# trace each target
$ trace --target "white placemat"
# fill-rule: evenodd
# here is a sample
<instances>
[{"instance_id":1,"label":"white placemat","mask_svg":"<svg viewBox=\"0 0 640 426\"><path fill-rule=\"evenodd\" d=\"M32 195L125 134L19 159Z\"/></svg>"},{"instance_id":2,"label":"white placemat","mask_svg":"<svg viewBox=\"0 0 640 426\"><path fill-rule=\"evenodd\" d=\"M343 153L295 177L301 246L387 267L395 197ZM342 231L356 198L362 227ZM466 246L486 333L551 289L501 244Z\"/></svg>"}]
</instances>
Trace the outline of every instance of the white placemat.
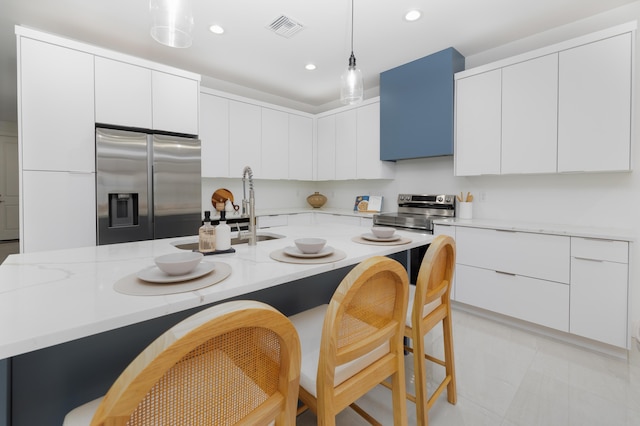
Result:
<instances>
[{"instance_id":1,"label":"white placemat","mask_svg":"<svg viewBox=\"0 0 640 426\"><path fill-rule=\"evenodd\" d=\"M368 240L360 236L352 237L352 241L358 243L362 244L375 245L387 246L392 245L399 245L411 243L412 239L406 237L402 237L398 240L392 241L376 241Z\"/></svg>"},{"instance_id":2,"label":"white placemat","mask_svg":"<svg viewBox=\"0 0 640 426\"><path fill-rule=\"evenodd\" d=\"M165 295L193 291L216 284L227 278L232 272L231 266L223 262L210 262L215 265L215 269L210 273L195 279L173 283L156 283L148 282L138 278L136 273L131 274L124 277L119 280L114 284L114 288L117 292L129 295L141 296L156 295Z\"/></svg>"},{"instance_id":3,"label":"white placemat","mask_svg":"<svg viewBox=\"0 0 640 426\"><path fill-rule=\"evenodd\" d=\"M335 249L333 253L327 256L316 258L303 258L291 256L285 253L284 254L284 249L280 249L274 251L269 254L271 258L277 261L288 263L303 264L319 264L335 262L346 258L346 253L343 251Z\"/></svg>"}]
</instances>

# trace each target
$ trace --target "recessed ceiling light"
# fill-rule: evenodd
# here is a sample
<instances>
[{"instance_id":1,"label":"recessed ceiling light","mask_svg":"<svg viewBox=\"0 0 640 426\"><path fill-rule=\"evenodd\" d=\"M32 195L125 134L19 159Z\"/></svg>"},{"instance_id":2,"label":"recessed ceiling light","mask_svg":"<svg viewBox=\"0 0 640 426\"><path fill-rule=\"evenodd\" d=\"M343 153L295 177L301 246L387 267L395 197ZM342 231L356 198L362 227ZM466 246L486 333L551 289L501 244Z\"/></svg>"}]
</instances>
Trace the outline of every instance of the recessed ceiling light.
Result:
<instances>
[{"instance_id":1,"label":"recessed ceiling light","mask_svg":"<svg viewBox=\"0 0 640 426\"><path fill-rule=\"evenodd\" d=\"M217 34L223 34L224 32L224 27L223 29L220 25L214 24L209 27L209 29L212 33Z\"/></svg>"},{"instance_id":2,"label":"recessed ceiling light","mask_svg":"<svg viewBox=\"0 0 640 426\"><path fill-rule=\"evenodd\" d=\"M311 63L305 65L305 69L309 70L310 71L314 70L316 69L316 65Z\"/></svg>"},{"instance_id":3,"label":"recessed ceiling light","mask_svg":"<svg viewBox=\"0 0 640 426\"><path fill-rule=\"evenodd\" d=\"M417 9L413 9L406 12L404 19L409 22L412 22L418 20L421 16L421 11Z\"/></svg>"}]
</instances>

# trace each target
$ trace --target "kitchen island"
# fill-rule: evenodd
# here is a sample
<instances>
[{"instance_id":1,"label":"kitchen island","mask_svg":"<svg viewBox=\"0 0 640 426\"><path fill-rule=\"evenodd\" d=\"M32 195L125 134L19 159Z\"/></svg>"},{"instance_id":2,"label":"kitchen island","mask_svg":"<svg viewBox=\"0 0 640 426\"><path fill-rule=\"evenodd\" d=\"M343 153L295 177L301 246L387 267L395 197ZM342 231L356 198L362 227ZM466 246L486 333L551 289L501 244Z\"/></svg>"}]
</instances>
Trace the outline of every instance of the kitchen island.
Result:
<instances>
[{"instance_id":1,"label":"kitchen island","mask_svg":"<svg viewBox=\"0 0 640 426\"><path fill-rule=\"evenodd\" d=\"M220 302L240 298L261 300L274 306L287 315L327 302L342 278L356 263L375 255L391 255L403 261L407 250L428 244L433 236L419 233L399 232L412 241L402 245L372 245L355 243L352 238L368 232L369 228L336 224L325 224L311 227L280 226L271 234L283 237L259 242L257 246L235 245L235 253L205 257L205 261L223 262L231 266L231 275L220 283L194 291L160 296L131 296L114 291L114 284L122 278L152 266L154 257L180 250L175 245L196 241L196 238L178 238L14 255L10 256L0 267L0 376L0 394L7 413L0 413L0 423L10 415L14 426L60 424L61 418L69 409L104 393L118 374L137 353L166 329L196 311ZM315 237L327 238L327 245L346 253L346 258L335 262L316 264L294 264L275 261L269 256L272 252L292 245L297 237Z\"/></svg>"}]
</instances>

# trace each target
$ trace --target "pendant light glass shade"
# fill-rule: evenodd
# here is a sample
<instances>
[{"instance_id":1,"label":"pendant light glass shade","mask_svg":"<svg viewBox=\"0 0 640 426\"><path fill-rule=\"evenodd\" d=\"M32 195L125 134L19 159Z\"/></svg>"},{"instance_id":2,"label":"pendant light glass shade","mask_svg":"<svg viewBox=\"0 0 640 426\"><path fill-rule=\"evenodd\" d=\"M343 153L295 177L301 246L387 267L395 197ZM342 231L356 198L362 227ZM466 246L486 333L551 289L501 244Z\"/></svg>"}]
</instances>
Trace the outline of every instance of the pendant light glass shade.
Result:
<instances>
[{"instance_id":1,"label":"pendant light glass shade","mask_svg":"<svg viewBox=\"0 0 640 426\"><path fill-rule=\"evenodd\" d=\"M363 78L361 70L356 67L356 60L352 51L349 61L349 65L342 75L341 78L341 102L344 104L354 104L363 101Z\"/></svg>"},{"instance_id":2,"label":"pendant light glass shade","mask_svg":"<svg viewBox=\"0 0 640 426\"><path fill-rule=\"evenodd\" d=\"M190 0L150 0L149 7L152 19L151 34L154 40L164 45L176 48L186 48L191 46L192 42L192 37L191 33L194 25L194 20Z\"/></svg>"},{"instance_id":3,"label":"pendant light glass shade","mask_svg":"<svg viewBox=\"0 0 640 426\"><path fill-rule=\"evenodd\" d=\"M349 63L347 68L341 77L341 88L340 99L343 104L354 104L362 101L364 88L363 85L363 78L361 70L356 67L356 59L353 50L353 39L354 5L352 0L351 5L352 9L351 14L351 54L349 59Z\"/></svg>"}]
</instances>

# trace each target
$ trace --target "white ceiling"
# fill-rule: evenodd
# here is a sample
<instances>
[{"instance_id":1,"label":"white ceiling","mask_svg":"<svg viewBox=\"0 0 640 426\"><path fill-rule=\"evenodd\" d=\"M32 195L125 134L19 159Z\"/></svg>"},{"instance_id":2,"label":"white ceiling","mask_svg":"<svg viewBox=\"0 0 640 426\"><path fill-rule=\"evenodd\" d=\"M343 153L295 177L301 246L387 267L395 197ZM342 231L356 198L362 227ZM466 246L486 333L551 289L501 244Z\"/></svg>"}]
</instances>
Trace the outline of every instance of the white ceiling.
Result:
<instances>
[{"instance_id":1,"label":"white ceiling","mask_svg":"<svg viewBox=\"0 0 640 426\"><path fill-rule=\"evenodd\" d=\"M348 62L350 50L350 0L192 0L195 18L194 43L189 49L174 49L156 43L149 35L148 0L0 0L0 121L16 121L16 62L14 25L19 24L202 74L203 84L240 92L246 88L264 92L275 103L282 97L303 111L315 112L339 98L339 77ZM503 44L636 1L632 0L355 0L354 51L365 78L365 89L377 87L380 72L452 46L465 56L470 56ZM303 24L305 28L290 39L274 34L266 28L274 19L283 14ZM413 23L403 21L403 13L412 7L421 9L424 17ZM217 36L207 30L214 22L226 28L225 35ZM317 69L311 72L303 69L307 62L316 63Z\"/></svg>"}]
</instances>

